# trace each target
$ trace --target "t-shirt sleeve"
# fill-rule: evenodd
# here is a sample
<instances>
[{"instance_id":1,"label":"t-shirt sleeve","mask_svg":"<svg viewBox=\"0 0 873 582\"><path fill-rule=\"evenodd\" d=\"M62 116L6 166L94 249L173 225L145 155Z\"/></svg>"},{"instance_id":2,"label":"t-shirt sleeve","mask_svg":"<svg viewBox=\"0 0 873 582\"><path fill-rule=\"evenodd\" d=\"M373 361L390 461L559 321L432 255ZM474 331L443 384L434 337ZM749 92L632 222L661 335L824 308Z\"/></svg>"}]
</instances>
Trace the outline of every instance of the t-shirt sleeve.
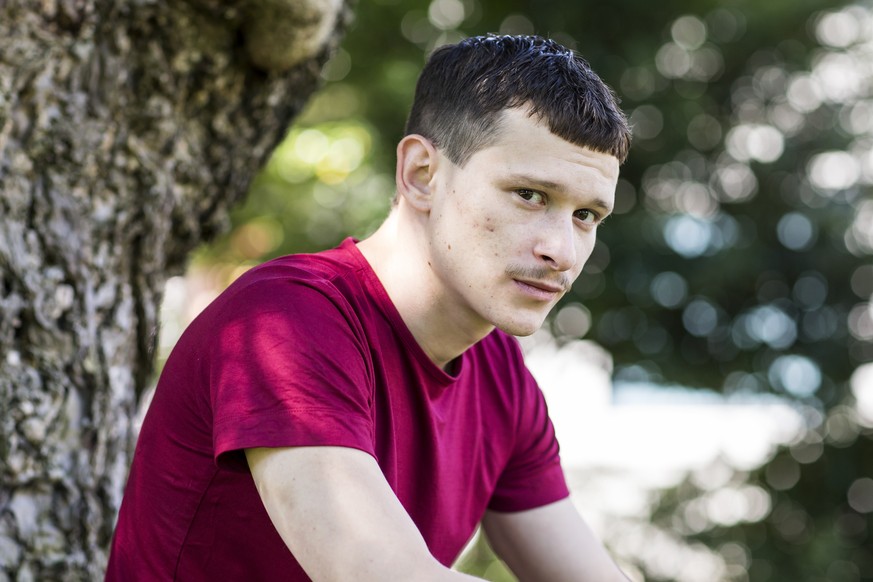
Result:
<instances>
[{"instance_id":1,"label":"t-shirt sleeve","mask_svg":"<svg viewBox=\"0 0 873 582\"><path fill-rule=\"evenodd\" d=\"M515 441L510 458L499 478L488 507L494 511L513 512L535 508L569 497L569 492L559 457L559 447L548 412L544 396L527 368L521 363L517 373L521 381L517 429L515 433Z\"/></svg>"},{"instance_id":2,"label":"t-shirt sleeve","mask_svg":"<svg viewBox=\"0 0 873 582\"><path fill-rule=\"evenodd\" d=\"M234 469L246 469L243 449L252 447L337 446L357 448L374 456L371 415L371 377L362 333L343 298L328 285L315 285L283 281L266 281L251 285L224 305L222 321L209 341L213 347L209 353L208 369L213 423L213 442L215 459L219 466Z\"/></svg>"}]
</instances>

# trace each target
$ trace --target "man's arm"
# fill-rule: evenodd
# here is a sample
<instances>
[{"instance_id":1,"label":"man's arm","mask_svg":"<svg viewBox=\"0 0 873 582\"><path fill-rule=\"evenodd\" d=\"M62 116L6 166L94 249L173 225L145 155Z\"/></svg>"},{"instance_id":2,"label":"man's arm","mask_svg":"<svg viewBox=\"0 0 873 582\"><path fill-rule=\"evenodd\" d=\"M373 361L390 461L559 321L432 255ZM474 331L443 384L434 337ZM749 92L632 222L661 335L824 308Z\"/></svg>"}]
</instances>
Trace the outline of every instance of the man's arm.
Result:
<instances>
[{"instance_id":1,"label":"man's arm","mask_svg":"<svg viewBox=\"0 0 873 582\"><path fill-rule=\"evenodd\" d=\"M568 498L542 507L520 512L508 513L488 511L483 519L483 526L489 541L496 553L522 582L627 582L628 578L624 576L579 514Z\"/></svg>"},{"instance_id":2,"label":"man's arm","mask_svg":"<svg viewBox=\"0 0 873 582\"><path fill-rule=\"evenodd\" d=\"M397 581L458 582L475 579L444 567L430 553L421 534L389 486L375 460L368 454L360 450L340 447L247 448L246 455L258 491L272 521L284 541L308 575L315 581Z\"/></svg>"}]
</instances>

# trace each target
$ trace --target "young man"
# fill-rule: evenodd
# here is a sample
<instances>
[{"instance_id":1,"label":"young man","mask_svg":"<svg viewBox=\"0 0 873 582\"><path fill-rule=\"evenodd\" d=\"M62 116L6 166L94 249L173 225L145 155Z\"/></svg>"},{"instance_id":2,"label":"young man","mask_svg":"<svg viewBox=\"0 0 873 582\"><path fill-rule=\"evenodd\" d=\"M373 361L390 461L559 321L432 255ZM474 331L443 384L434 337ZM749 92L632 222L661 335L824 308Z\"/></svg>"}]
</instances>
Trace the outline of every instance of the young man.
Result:
<instances>
[{"instance_id":1,"label":"young man","mask_svg":"<svg viewBox=\"0 0 873 582\"><path fill-rule=\"evenodd\" d=\"M486 37L470 39L435 51L421 75L406 132L397 149L396 202L386 221L370 238L318 254L283 257L244 274L191 324L168 360L142 428L114 539L107 580L206 580L427 581L472 579L448 569L481 521L494 548L521 580L606 582L625 579L571 505L559 462L558 448L541 393L525 367L514 335L531 335L581 271L594 246L597 226L612 209L619 166L629 150L629 128L610 91L582 60L554 42L535 37Z\"/></svg>"}]
</instances>

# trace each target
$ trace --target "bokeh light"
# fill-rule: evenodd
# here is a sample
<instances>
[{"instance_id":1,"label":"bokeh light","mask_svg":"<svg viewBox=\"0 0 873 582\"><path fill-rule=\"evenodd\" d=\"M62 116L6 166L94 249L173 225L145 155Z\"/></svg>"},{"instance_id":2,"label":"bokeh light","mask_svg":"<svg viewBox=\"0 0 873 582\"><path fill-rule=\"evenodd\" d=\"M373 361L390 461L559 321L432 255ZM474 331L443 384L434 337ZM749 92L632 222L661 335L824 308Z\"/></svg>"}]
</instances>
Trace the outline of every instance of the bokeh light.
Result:
<instances>
[{"instance_id":1,"label":"bokeh light","mask_svg":"<svg viewBox=\"0 0 873 582\"><path fill-rule=\"evenodd\" d=\"M802 398L812 396L821 386L822 378L819 366L809 358L799 355L785 355L775 359L769 368L768 376L773 386L793 396Z\"/></svg>"},{"instance_id":2,"label":"bokeh light","mask_svg":"<svg viewBox=\"0 0 873 582\"><path fill-rule=\"evenodd\" d=\"M682 305L687 297L688 289L687 283L682 276L674 272L662 272L653 278L650 287L651 294L655 301L662 306L670 309L674 309Z\"/></svg>"},{"instance_id":3,"label":"bokeh light","mask_svg":"<svg viewBox=\"0 0 873 582\"><path fill-rule=\"evenodd\" d=\"M787 248L796 251L801 251L809 249L815 241L816 237L816 231L815 226L812 221L803 214L799 212L790 212L781 217L777 226L777 235L780 242Z\"/></svg>"},{"instance_id":4,"label":"bokeh light","mask_svg":"<svg viewBox=\"0 0 873 582\"><path fill-rule=\"evenodd\" d=\"M735 126L727 135L726 142L727 150L736 160L745 162L751 160L767 163L776 161L782 154L784 150L784 139L782 133L776 128L769 125L749 124Z\"/></svg>"},{"instance_id":5,"label":"bokeh light","mask_svg":"<svg viewBox=\"0 0 873 582\"><path fill-rule=\"evenodd\" d=\"M873 479L866 477L855 480L848 489L847 496L849 505L856 511L860 513L869 513L873 512Z\"/></svg>"},{"instance_id":6,"label":"bokeh light","mask_svg":"<svg viewBox=\"0 0 873 582\"><path fill-rule=\"evenodd\" d=\"M677 253L687 258L702 256L708 248L712 239L712 228L710 222L688 215L681 215L670 218L665 226L664 233L667 244Z\"/></svg>"},{"instance_id":7,"label":"bokeh light","mask_svg":"<svg viewBox=\"0 0 873 582\"><path fill-rule=\"evenodd\" d=\"M857 159L846 151L833 151L819 154L811 159L808 168L808 174L811 183L822 191L828 193L849 188L857 183L861 175L861 168Z\"/></svg>"}]
</instances>

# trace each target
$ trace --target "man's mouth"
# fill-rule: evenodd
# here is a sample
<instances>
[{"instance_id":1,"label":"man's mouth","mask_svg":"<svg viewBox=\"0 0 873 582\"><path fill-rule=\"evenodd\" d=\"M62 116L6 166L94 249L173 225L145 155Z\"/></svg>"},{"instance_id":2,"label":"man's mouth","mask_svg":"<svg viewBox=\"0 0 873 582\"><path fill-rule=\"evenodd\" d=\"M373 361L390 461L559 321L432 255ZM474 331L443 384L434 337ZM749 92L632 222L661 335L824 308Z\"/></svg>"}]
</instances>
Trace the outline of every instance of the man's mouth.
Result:
<instances>
[{"instance_id":1,"label":"man's mouth","mask_svg":"<svg viewBox=\"0 0 873 582\"><path fill-rule=\"evenodd\" d=\"M528 297L541 301L550 302L561 296L565 291L564 287L555 283L535 280L513 279L518 288Z\"/></svg>"},{"instance_id":2,"label":"man's mouth","mask_svg":"<svg viewBox=\"0 0 873 582\"><path fill-rule=\"evenodd\" d=\"M542 268L529 268L512 266L507 269L506 274L512 279L518 283L527 287L531 287L543 292L555 294L556 293L562 294L568 292L571 286L574 278L567 272L556 272L550 269Z\"/></svg>"},{"instance_id":3,"label":"man's mouth","mask_svg":"<svg viewBox=\"0 0 873 582\"><path fill-rule=\"evenodd\" d=\"M562 293L566 290L564 287L558 284L549 282L526 280L522 279L517 279L517 281L524 284L541 290L552 293Z\"/></svg>"}]
</instances>

